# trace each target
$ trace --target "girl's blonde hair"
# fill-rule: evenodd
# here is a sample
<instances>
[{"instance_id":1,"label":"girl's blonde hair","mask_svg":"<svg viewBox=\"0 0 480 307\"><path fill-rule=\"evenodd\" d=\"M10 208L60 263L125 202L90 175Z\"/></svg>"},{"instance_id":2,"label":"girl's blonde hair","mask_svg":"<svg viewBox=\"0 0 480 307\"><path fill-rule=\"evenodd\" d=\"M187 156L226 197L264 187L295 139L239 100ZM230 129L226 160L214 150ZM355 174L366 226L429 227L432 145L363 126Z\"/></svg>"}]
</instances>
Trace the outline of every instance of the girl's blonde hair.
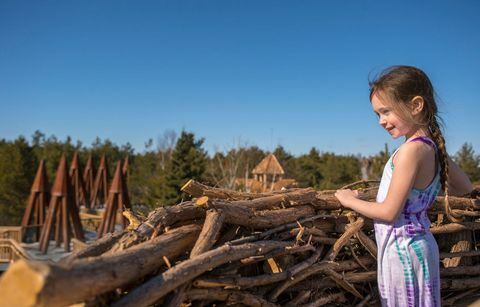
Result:
<instances>
[{"instance_id":1,"label":"girl's blonde hair","mask_svg":"<svg viewBox=\"0 0 480 307\"><path fill-rule=\"evenodd\" d=\"M409 66L393 66L386 69L374 80L369 82L370 90L370 101L375 93L380 96L384 95L389 98L384 101L390 102L392 107L401 118L427 130L430 135L437 146L440 165L441 167L441 183L445 196L445 212L448 218L452 221L459 221L450 208L448 198L448 155L446 149L445 140L441 130L440 122L442 121L438 114L438 110L433 86L427 75L421 70L415 67ZM415 120L411 114L411 102L416 95L422 97L424 101L424 106L419 120Z\"/></svg>"}]
</instances>

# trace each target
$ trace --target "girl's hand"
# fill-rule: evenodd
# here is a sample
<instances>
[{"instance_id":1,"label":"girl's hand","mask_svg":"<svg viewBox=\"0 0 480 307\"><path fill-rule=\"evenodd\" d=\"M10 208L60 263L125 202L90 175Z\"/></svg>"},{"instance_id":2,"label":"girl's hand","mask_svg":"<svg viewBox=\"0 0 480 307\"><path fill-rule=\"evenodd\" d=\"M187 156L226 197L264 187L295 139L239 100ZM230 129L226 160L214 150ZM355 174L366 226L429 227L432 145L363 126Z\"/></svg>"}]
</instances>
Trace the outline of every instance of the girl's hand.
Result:
<instances>
[{"instance_id":1,"label":"girl's hand","mask_svg":"<svg viewBox=\"0 0 480 307\"><path fill-rule=\"evenodd\" d=\"M357 190L343 189L341 190L337 190L335 194L334 193L335 196L340 202L343 206L348 208L350 207L349 205L353 199L359 198L358 197L358 192Z\"/></svg>"}]
</instances>

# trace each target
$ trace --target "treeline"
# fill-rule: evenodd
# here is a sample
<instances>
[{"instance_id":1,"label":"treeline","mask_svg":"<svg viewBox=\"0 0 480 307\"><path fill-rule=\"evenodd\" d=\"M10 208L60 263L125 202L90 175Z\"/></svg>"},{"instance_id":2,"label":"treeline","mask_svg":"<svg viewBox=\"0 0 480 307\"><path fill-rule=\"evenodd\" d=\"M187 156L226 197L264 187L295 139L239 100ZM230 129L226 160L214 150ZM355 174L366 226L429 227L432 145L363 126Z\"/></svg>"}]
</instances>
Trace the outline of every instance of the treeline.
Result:
<instances>
[{"instance_id":1,"label":"treeline","mask_svg":"<svg viewBox=\"0 0 480 307\"><path fill-rule=\"evenodd\" d=\"M179 192L180 188L187 180L192 178L210 185L234 189L243 188L237 185L239 178L251 178L251 171L269 152L254 146L238 146L222 152L218 151L210 156L203 147L204 139L198 139L192 132L182 131L179 136L175 131L168 130L155 141L149 140L145 145L145 150L141 153L135 153L131 144L118 145L107 139L103 140L98 138L88 147L78 141L74 143L70 137L62 141L52 135L48 137L40 131L36 131L30 141L21 135L13 141L0 140L0 225L18 225L23 214L32 183L40 160L45 159L49 181L53 183L55 172L62 154L66 153L67 161L71 161L74 153L78 152L82 168L90 155L96 168L103 153L107 157L109 172L112 177L116 162L129 157L129 167L128 186L132 203L138 205L144 205L147 209L177 203L188 196ZM338 155L313 148L306 154L294 156L286 151L281 145L273 151L286 172L285 178L295 179L300 187L313 187L319 189L335 189L352 182L362 179L379 179L390 154L387 146L375 156L363 157L348 155ZM467 173L473 181L480 181L480 158L473 150L471 145L465 143L454 158Z\"/></svg>"}]
</instances>

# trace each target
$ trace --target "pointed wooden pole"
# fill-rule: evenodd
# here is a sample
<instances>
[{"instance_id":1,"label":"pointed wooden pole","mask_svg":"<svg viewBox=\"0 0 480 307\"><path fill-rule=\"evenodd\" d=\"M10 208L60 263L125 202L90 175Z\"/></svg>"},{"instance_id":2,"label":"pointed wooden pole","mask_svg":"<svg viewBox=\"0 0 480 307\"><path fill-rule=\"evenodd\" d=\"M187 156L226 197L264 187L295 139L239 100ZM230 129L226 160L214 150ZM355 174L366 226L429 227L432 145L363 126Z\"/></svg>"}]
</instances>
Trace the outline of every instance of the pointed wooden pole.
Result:
<instances>
[{"instance_id":1,"label":"pointed wooden pole","mask_svg":"<svg viewBox=\"0 0 480 307\"><path fill-rule=\"evenodd\" d=\"M33 183L31 189L31 191L27 205L21 224L21 225L24 230L29 227L32 227L35 231L35 240L39 241L41 229L45 221L45 215L47 208L48 203L50 199L49 186L48 180L45 167L45 161L41 160Z\"/></svg>"},{"instance_id":2,"label":"pointed wooden pole","mask_svg":"<svg viewBox=\"0 0 480 307\"><path fill-rule=\"evenodd\" d=\"M125 228L127 221L125 217L123 217L122 213L125 208L131 209L130 201L129 199L127 187L123 173L121 165L121 161L118 161L116 169L115 174L110 187L106 206L104 215L98 231L98 237L101 237L107 233L114 231L116 222L122 223L123 228Z\"/></svg>"},{"instance_id":3,"label":"pointed wooden pole","mask_svg":"<svg viewBox=\"0 0 480 307\"><path fill-rule=\"evenodd\" d=\"M57 171L55 180L51 194L52 195L45 223L40 236L40 250L44 253L46 253L48 249L52 228L55 228L55 238L58 247L63 240L63 242L65 251L70 251L71 227L73 227L73 233L75 238L83 241L84 239L82 227L80 221L78 210L74 203L72 196L72 189L67 171L68 168L65 155L62 155Z\"/></svg>"},{"instance_id":4,"label":"pointed wooden pole","mask_svg":"<svg viewBox=\"0 0 480 307\"><path fill-rule=\"evenodd\" d=\"M126 182L128 182L128 178L129 164L129 159L128 155L127 155L124 160L123 169L122 168L123 176L124 177Z\"/></svg>"},{"instance_id":5,"label":"pointed wooden pole","mask_svg":"<svg viewBox=\"0 0 480 307\"><path fill-rule=\"evenodd\" d=\"M85 187L81 172L81 166L78 157L78 153L75 151L69 173L69 176L71 181L71 185L73 189L73 198L77 207L86 206L87 201Z\"/></svg>"},{"instance_id":6,"label":"pointed wooden pole","mask_svg":"<svg viewBox=\"0 0 480 307\"><path fill-rule=\"evenodd\" d=\"M108 179L109 179L107 162L105 154L103 154L100 163L95 180L94 188L92 194L91 200L91 204L90 208L95 208L101 204L105 204L108 196Z\"/></svg>"},{"instance_id":7,"label":"pointed wooden pole","mask_svg":"<svg viewBox=\"0 0 480 307\"><path fill-rule=\"evenodd\" d=\"M90 202L94 188L95 179L94 177L95 171L93 167L93 164L91 155L90 155L87 161L85 169L83 175L83 180L85 187L86 200L86 204L87 208L90 208L91 204L91 202Z\"/></svg>"}]
</instances>

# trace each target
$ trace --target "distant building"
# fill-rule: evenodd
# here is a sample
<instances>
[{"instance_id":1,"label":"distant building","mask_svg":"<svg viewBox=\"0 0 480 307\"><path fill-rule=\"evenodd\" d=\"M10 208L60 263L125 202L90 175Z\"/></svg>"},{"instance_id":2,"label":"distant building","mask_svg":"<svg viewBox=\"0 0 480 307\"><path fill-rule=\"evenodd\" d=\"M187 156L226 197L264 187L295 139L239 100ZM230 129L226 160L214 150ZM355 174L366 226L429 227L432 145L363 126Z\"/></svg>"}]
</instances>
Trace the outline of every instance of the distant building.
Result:
<instances>
[{"instance_id":1,"label":"distant building","mask_svg":"<svg viewBox=\"0 0 480 307\"><path fill-rule=\"evenodd\" d=\"M288 179L284 178L285 172L275 155L269 153L252 171L253 178L244 179L240 178L237 179L237 186L242 186L249 192L258 193L281 190L284 188L291 188L297 186L297 182L293 179Z\"/></svg>"}]
</instances>

